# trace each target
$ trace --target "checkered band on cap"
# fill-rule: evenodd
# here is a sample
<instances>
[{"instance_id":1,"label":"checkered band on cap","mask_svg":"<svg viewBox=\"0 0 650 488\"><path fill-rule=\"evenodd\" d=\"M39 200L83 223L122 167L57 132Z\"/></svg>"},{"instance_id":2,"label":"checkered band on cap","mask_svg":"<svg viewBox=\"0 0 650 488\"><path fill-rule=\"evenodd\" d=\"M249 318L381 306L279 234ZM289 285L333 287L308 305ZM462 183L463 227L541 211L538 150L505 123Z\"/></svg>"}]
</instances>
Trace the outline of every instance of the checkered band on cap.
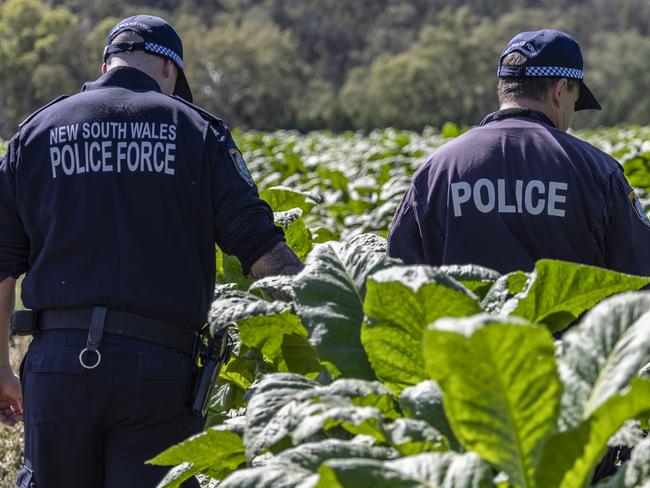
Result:
<instances>
[{"instance_id":1,"label":"checkered band on cap","mask_svg":"<svg viewBox=\"0 0 650 488\"><path fill-rule=\"evenodd\" d=\"M577 79L583 79L584 77L583 70L573 68L561 67L552 67L526 67L526 76L553 77L561 77Z\"/></svg>"},{"instance_id":2,"label":"checkered band on cap","mask_svg":"<svg viewBox=\"0 0 650 488\"><path fill-rule=\"evenodd\" d=\"M147 42L145 44L145 50L154 54L160 55L168 58L174 61L177 66L182 70L184 70L184 64L182 59L177 53L170 49L164 46L158 44Z\"/></svg>"}]
</instances>

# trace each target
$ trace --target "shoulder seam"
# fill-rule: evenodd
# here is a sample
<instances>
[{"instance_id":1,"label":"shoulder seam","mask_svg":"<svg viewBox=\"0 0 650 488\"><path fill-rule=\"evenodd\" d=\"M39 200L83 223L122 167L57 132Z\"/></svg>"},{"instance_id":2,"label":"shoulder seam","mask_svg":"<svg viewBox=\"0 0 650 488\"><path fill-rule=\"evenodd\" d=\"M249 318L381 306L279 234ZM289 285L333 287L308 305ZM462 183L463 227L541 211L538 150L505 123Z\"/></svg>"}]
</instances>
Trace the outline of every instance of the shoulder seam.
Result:
<instances>
[{"instance_id":1,"label":"shoulder seam","mask_svg":"<svg viewBox=\"0 0 650 488\"><path fill-rule=\"evenodd\" d=\"M38 109L28 116L19 124L19 128L21 128L30 121L37 115L42 111L51 106L59 102L64 99L69 97L69 95L61 95Z\"/></svg>"},{"instance_id":2,"label":"shoulder seam","mask_svg":"<svg viewBox=\"0 0 650 488\"><path fill-rule=\"evenodd\" d=\"M216 125L221 127L226 128L224 121L213 114L202 108L176 95L172 95L171 98L182 103L192 109L198 113L206 120Z\"/></svg>"}]
</instances>

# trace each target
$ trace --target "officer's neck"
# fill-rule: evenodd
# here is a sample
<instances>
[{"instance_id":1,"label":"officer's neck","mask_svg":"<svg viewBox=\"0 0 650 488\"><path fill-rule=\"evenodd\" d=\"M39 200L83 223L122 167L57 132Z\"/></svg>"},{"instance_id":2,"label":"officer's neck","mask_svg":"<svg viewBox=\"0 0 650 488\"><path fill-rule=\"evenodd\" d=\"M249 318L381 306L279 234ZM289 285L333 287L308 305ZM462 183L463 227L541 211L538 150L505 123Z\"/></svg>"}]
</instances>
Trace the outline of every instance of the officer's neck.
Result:
<instances>
[{"instance_id":1,"label":"officer's neck","mask_svg":"<svg viewBox=\"0 0 650 488\"><path fill-rule=\"evenodd\" d=\"M542 101L527 99L520 99L516 100L511 100L503 102L500 107L500 110L513 109L525 109L537 111L543 114L552 122L555 127L559 128L560 126L556 110L552 110L546 102Z\"/></svg>"}]
</instances>

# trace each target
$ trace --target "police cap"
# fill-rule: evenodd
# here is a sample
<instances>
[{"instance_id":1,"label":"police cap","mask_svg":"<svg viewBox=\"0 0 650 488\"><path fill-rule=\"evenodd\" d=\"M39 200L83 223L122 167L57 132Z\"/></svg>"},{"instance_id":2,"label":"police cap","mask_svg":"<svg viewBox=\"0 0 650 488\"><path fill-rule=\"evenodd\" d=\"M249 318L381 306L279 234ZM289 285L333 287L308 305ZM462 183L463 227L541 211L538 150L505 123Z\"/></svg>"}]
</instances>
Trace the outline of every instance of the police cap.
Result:
<instances>
[{"instance_id":1,"label":"police cap","mask_svg":"<svg viewBox=\"0 0 650 488\"><path fill-rule=\"evenodd\" d=\"M547 77L554 77L569 78L579 80L581 85L580 95L575 104L575 110L594 109L601 110L600 105L593 94L584 82L583 60L580 48L576 40L564 32L551 29L519 33L508 43L500 58L498 69L498 76L502 78ZM518 52L528 59L522 66L511 66L503 65L504 58L514 52Z\"/></svg>"},{"instance_id":2,"label":"police cap","mask_svg":"<svg viewBox=\"0 0 650 488\"><path fill-rule=\"evenodd\" d=\"M107 39L103 57L104 61L112 54L128 51L142 50L152 54L172 60L177 67L179 72L175 87L174 94L179 96L191 103L193 99L190 88L184 73L183 48L180 37L171 25L162 18L148 15L136 15L121 20L110 32ZM143 38L143 42L130 42L111 44L117 35L125 31L132 31Z\"/></svg>"}]
</instances>

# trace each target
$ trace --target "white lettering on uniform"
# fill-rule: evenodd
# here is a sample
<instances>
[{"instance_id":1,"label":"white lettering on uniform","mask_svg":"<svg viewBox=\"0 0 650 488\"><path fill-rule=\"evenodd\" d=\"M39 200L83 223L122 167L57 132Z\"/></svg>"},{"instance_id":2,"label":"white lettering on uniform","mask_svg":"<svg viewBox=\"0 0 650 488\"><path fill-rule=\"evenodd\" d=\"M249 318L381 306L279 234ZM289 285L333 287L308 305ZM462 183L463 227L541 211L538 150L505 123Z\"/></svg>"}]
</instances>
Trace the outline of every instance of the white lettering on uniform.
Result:
<instances>
[{"instance_id":1,"label":"white lettering on uniform","mask_svg":"<svg viewBox=\"0 0 650 488\"><path fill-rule=\"evenodd\" d=\"M139 165L140 154L140 150L138 142L132 142L128 144L127 155L127 163L129 170L133 172L137 170ZM135 153L135 156L132 157L132 153Z\"/></svg>"},{"instance_id":2,"label":"white lettering on uniform","mask_svg":"<svg viewBox=\"0 0 650 488\"><path fill-rule=\"evenodd\" d=\"M545 204L545 200L539 196L537 205L533 205L533 190L536 188L541 196L545 193L545 187L543 183L539 180L533 180L528 183L525 192L525 205L526 211L532 215L538 215L542 213L544 209Z\"/></svg>"},{"instance_id":3,"label":"white lettering on uniform","mask_svg":"<svg viewBox=\"0 0 650 488\"><path fill-rule=\"evenodd\" d=\"M553 216L564 217L565 215L565 210L556 208L557 203L566 203L566 195L557 195L559 190L566 191L568 187L567 183L561 182L555 182L551 181L549 184L548 211L548 214Z\"/></svg>"},{"instance_id":4,"label":"white lettering on uniform","mask_svg":"<svg viewBox=\"0 0 650 488\"><path fill-rule=\"evenodd\" d=\"M65 144L61 149L61 158L62 166L63 170L66 175L72 175L74 172L75 165L74 156L74 152L72 146ZM69 157L66 160L66 155ZM69 163L69 165L65 163Z\"/></svg>"},{"instance_id":5,"label":"white lettering on uniform","mask_svg":"<svg viewBox=\"0 0 650 488\"><path fill-rule=\"evenodd\" d=\"M497 183L498 189L497 193L498 195L498 213L515 213L516 209L514 205L507 205L506 200L506 183L504 179L498 179Z\"/></svg>"},{"instance_id":6,"label":"white lettering on uniform","mask_svg":"<svg viewBox=\"0 0 650 488\"><path fill-rule=\"evenodd\" d=\"M168 165L175 160L175 155L171 152L175 150L175 144L171 144L167 143L165 151L165 174L170 175L175 175L175 170Z\"/></svg>"},{"instance_id":7,"label":"white lettering on uniform","mask_svg":"<svg viewBox=\"0 0 650 488\"><path fill-rule=\"evenodd\" d=\"M568 184L564 182L551 181L547 183L540 180L515 180L513 185L505 179L497 179L496 183L490 179L480 178L473 185L465 181L450 183L450 194L454 217L462 217L462 206L473 202L475 209L482 213L489 213L495 211L504 214L518 214L540 215L546 211L547 215L555 217L565 217L566 211ZM514 189L514 203L511 197Z\"/></svg>"},{"instance_id":8,"label":"white lettering on uniform","mask_svg":"<svg viewBox=\"0 0 650 488\"><path fill-rule=\"evenodd\" d=\"M90 159L90 165L93 172L98 172L102 164L100 159L95 159L94 152L98 154L100 153L101 145L97 142L91 142L89 151Z\"/></svg>"},{"instance_id":9,"label":"white lettering on uniform","mask_svg":"<svg viewBox=\"0 0 650 488\"><path fill-rule=\"evenodd\" d=\"M517 206L517 211L519 214L523 213L523 180L516 180L515 185L515 198Z\"/></svg>"},{"instance_id":10,"label":"white lettering on uniform","mask_svg":"<svg viewBox=\"0 0 650 488\"><path fill-rule=\"evenodd\" d=\"M484 213L488 213L492 211L495 207L495 189L493 184L490 180L486 179L479 179L475 184L473 193L475 206L480 212ZM487 203L484 203L481 196L481 192L482 188L487 188Z\"/></svg>"},{"instance_id":11,"label":"white lettering on uniform","mask_svg":"<svg viewBox=\"0 0 650 488\"><path fill-rule=\"evenodd\" d=\"M56 178L56 167L60 165L61 163L61 152L60 148L56 147L50 147L50 154L52 171L53 179Z\"/></svg>"},{"instance_id":12,"label":"white lettering on uniform","mask_svg":"<svg viewBox=\"0 0 650 488\"><path fill-rule=\"evenodd\" d=\"M456 183L452 183L451 186L452 200L454 212L454 216L458 217L462 216L461 205L469 201L471 197L471 187L469 183L465 182L460 182Z\"/></svg>"},{"instance_id":13,"label":"white lettering on uniform","mask_svg":"<svg viewBox=\"0 0 650 488\"><path fill-rule=\"evenodd\" d=\"M168 141L175 141L177 136L177 128L174 124L151 122L118 122L102 121L58 126L49 129L49 142L50 164L53 179L65 175L69 176L90 173L114 173L131 172L174 175L176 144Z\"/></svg>"},{"instance_id":14,"label":"white lettering on uniform","mask_svg":"<svg viewBox=\"0 0 650 488\"><path fill-rule=\"evenodd\" d=\"M126 159L126 155L125 150L127 148L128 144L129 143L123 142L118 142L117 145L117 150L116 154L117 160L117 171L121 173L122 166L122 162L127 160Z\"/></svg>"}]
</instances>

